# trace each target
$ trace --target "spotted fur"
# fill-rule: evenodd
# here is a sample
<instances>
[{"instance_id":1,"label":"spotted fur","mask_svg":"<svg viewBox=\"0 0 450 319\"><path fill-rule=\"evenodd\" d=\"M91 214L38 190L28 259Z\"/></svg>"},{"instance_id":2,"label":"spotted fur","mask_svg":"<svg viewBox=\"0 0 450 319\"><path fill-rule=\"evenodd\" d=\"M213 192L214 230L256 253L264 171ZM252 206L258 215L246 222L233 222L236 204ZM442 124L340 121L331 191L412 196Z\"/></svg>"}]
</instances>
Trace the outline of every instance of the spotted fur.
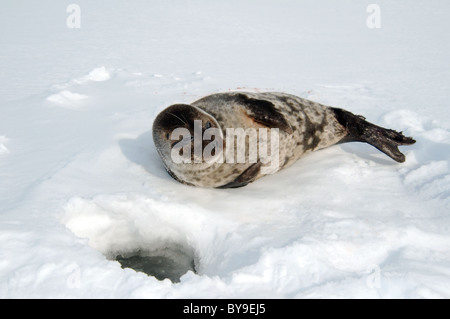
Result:
<instances>
[{"instance_id":1,"label":"spotted fur","mask_svg":"<svg viewBox=\"0 0 450 319\"><path fill-rule=\"evenodd\" d=\"M226 128L279 128L279 165L275 171L291 165L303 155L341 142L358 141L370 143L397 161L404 161L404 156L398 150L397 146L415 143L413 139L404 137L401 133L379 127L367 122L361 117L340 109L325 106L318 103L289 94L273 92L259 93L230 92L210 95L200 99L189 105L177 105L170 107L159 114L155 121L153 128L154 141L170 175L179 181L193 186L223 188L244 186L263 176L261 169L261 162L253 163L216 163L206 166L191 164L175 165L168 155L170 151L168 144L164 142L163 136L181 120L183 125L196 119L200 119L211 122L213 126L220 127L223 137L226 141ZM244 146L249 150L248 141Z\"/></svg>"}]
</instances>

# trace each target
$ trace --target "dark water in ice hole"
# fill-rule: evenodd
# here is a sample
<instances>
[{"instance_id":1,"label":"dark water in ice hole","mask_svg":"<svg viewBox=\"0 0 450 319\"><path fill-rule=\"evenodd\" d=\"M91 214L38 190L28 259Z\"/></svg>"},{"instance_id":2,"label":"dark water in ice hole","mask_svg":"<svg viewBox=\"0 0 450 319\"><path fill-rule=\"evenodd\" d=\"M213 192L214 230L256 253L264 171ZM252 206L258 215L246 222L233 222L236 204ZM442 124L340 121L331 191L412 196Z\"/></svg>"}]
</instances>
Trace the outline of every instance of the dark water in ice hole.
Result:
<instances>
[{"instance_id":1,"label":"dark water in ice hole","mask_svg":"<svg viewBox=\"0 0 450 319\"><path fill-rule=\"evenodd\" d=\"M122 268L130 268L161 280L168 279L175 283L180 282L180 278L189 271L196 273L195 266L195 260L193 254L188 253L175 250L163 250L165 251L153 252L152 253L139 251L132 254L126 254L125 256L119 255L114 259L121 263Z\"/></svg>"}]
</instances>

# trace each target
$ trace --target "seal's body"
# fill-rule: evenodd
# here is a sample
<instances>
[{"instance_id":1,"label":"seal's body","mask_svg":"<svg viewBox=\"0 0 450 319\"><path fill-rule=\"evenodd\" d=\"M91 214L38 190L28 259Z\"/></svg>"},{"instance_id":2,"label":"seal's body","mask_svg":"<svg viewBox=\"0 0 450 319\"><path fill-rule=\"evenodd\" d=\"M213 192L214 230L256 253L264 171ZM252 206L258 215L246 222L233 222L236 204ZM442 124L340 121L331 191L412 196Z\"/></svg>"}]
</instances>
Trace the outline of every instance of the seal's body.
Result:
<instances>
[{"instance_id":1,"label":"seal's body","mask_svg":"<svg viewBox=\"0 0 450 319\"><path fill-rule=\"evenodd\" d=\"M226 188L244 186L269 173L273 173L292 164L302 156L310 152L339 143L356 141L369 143L398 162L404 162L405 158L396 146L413 144L415 141L398 132L377 126L368 122L361 116L355 115L342 109L330 107L289 94L272 92L259 93L230 92L210 95L194 102L190 105L180 104L173 105L162 111L155 120L153 127L154 142L167 170L172 177L183 183L196 186ZM180 162L174 160L174 148L186 144L187 140L191 149L200 146L201 152L191 152L187 160ZM249 151L256 141L258 150L264 149L276 156L275 166L270 170L266 169L267 158L258 153L256 157ZM203 151L212 148L204 133L214 130L216 146L222 143L222 147L216 147L208 158ZM246 133L241 141L230 139L230 132L238 129ZM183 128L185 133L190 133L188 138L172 134L178 128ZM276 135L266 134L267 138L262 138L265 129L275 131ZM243 155L240 161L236 160L236 156L241 150ZM260 133L257 138L251 139L251 132ZM200 131L193 125L201 123ZM191 137L203 137L202 142Z\"/></svg>"}]
</instances>

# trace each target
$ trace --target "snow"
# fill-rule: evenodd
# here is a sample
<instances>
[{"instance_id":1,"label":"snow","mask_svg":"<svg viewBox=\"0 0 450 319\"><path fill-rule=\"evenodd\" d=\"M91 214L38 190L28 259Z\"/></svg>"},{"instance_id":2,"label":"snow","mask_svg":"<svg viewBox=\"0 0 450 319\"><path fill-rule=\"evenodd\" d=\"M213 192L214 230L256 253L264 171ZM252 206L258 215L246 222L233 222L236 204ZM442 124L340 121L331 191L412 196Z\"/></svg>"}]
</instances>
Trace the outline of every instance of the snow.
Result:
<instances>
[{"instance_id":1,"label":"snow","mask_svg":"<svg viewBox=\"0 0 450 319\"><path fill-rule=\"evenodd\" d=\"M4 154L9 153L9 151L6 146L5 146L8 141L8 138L4 136L0 136L0 154Z\"/></svg>"},{"instance_id":2,"label":"snow","mask_svg":"<svg viewBox=\"0 0 450 319\"><path fill-rule=\"evenodd\" d=\"M249 1L134 1L132 5L123 1L76 1L80 8L81 28L70 29L66 24L68 3L57 1L22 2L10 0L0 2L0 69L0 298L343 298L450 298L450 114L447 110L450 79L450 43L444 36L449 27L449 1L395 3L391 1L376 1L381 10L381 29L371 29L366 26L368 1ZM418 140L415 145L401 148L408 160L400 165L366 144L341 144L306 156L291 167L240 189L200 189L178 184L167 175L152 143L151 126L157 113L173 103L189 103L206 94L230 90L253 91L283 91L362 114L371 122L402 131ZM115 257L136 255L167 257L187 273L176 282L159 279L120 265Z\"/></svg>"},{"instance_id":3,"label":"snow","mask_svg":"<svg viewBox=\"0 0 450 319\"><path fill-rule=\"evenodd\" d=\"M66 90L64 90L56 94L51 95L47 97L47 101L54 103L63 107L71 108L75 108L76 106L76 102L79 101L89 98L87 96Z\"/></svg>"}]
</instances>

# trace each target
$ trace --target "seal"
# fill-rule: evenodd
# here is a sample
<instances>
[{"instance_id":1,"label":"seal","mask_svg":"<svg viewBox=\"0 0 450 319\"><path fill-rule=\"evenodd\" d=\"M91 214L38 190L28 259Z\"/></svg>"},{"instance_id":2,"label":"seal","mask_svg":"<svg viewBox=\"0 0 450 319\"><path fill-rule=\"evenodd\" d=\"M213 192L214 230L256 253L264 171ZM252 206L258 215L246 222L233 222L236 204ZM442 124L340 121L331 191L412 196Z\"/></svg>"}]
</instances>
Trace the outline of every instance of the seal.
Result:
<instances>
[{"instance_id":1,"label":"seal","mask_svg":"<svg viewBox=\"0 0 450 319\"><path fill-rule=\"evenodd\" d=\"M337 144L349 142L364 142L370 144L396 161L401 163L405 161L405 155L399 151L398 146L415 144L414 139L394 130L384 128L368 122L363 116L357 115L343 109L324 105L286 93L270 92L260 93L238 92L229 92L209 95L190 104L177 104L170 106L157 115L152 128L154 143L168 173L176 180L184 184L202 187L231 188L242 187L268 174L272 174L281 169L289 166L305 154Z\"/></svg>"}]
</instances>

